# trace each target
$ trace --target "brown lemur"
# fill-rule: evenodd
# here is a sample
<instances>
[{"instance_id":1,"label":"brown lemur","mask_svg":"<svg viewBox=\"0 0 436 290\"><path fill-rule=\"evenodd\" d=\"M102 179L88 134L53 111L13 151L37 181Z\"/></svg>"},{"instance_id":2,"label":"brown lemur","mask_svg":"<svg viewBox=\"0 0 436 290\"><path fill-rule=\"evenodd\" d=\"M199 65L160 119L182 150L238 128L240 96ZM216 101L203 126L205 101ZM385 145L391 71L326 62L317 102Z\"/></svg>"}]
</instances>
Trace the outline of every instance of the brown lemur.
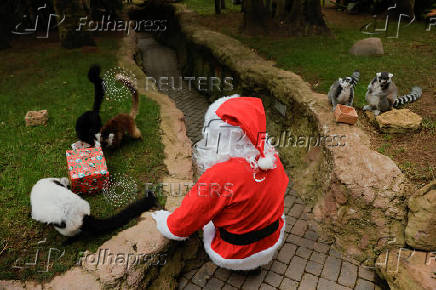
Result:
<instances>
[{"instance_id":1,"label":"brown lemur","mask_svg":"<svg viewBox=\"0 0 436 290\"><path fill-rule=\"evenodd\" d=\"M391 110L395 107L396 108L406 103L410 103L415 101L422 96L422 89L418 87L412 87L410 94L398 97L398 90L395 84L392 80L393 74L388 72L378 72L375 78L370 82L365 98L368 105L363 106L363 110L368 110L373 112L376 116L384 112Z\"/></svg>"},{"instance_id":2,"label":"brown lemur","mask_svg":"<svg viewBox=\"0 0 436 290\"><path fill-rule=\"evenodd\" d=\"M137 127L135 121L137 115L139 110L139 98L138 93L136 89L130 80L118 73L115 78L119 81L123 83L130 91L132 96L132 107L130 113L121 113L117 115L105 123L100 132L100 143L103 148L115 148L119 147L123 138L126 133L136 140L142 138L141 131Z\"/></svg>"}]
</instances>

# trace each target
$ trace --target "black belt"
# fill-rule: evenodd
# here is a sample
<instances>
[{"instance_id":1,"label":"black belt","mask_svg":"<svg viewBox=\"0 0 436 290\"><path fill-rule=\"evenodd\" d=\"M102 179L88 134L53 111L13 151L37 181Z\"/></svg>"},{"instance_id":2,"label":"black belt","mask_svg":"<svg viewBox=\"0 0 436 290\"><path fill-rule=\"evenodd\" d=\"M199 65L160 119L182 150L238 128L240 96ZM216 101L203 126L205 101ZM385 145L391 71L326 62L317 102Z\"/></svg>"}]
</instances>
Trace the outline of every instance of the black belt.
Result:
<instances>
[{"instance_id":1,"label":"black belt","mask_svg":"<svg viewBox=\"0 0 436 290\"><path fill-rule=\"evenodd\" d=\"M236 245L247 245L259 241L275 232L278 228L279 224L279 220L276 221L262 229L258 230L251 231L247 233L243 234L234 234L229 232L222 228L219 228L221 239L231 244Z\"/></svg>"}]
</instances>

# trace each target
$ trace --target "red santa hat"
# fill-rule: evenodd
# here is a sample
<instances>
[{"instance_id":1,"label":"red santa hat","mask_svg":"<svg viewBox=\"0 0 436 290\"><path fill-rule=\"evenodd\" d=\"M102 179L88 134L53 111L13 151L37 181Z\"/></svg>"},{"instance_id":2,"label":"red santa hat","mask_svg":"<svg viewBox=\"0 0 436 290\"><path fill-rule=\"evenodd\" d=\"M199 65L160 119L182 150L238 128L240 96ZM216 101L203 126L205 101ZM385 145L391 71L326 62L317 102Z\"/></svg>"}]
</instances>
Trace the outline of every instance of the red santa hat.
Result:
<instances>
[{"instance_id":1,"label":"red santa hat","mask_svg":"<svg viewBox=\"0 0 436 290\"><path fill-rule=\"evenodd\" d=\"M229 125L240 127L245 133L251 142L259 152L260 156L257 162L257 166L263 170L273 169L275 165L275 157L273 152L265 152L265 143L267 139L265 111L262 102L260 98L248 97L234 97L227 100L219 106L219 107L215 112L217 116Z\"/></svg>"}]
</instances>

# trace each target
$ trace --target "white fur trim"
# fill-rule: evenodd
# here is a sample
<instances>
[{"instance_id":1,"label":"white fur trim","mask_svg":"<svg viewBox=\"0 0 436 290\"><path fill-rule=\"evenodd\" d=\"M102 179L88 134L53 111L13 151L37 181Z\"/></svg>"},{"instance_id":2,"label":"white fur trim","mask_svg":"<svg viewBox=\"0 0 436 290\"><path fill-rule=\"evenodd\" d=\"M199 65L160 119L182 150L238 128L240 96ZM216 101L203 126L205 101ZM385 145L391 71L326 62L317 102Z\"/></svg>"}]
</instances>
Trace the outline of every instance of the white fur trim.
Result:
<instances>
[{"instance_id":1,"label":"white fur trim","mask_svg":"<svg viewBox=\"0 0 436 290\"><path fill-rule=\"evenodd\" d=\"M180 241L186 240L188 238L186 237L180 237L175 235L169 230L167 222L168 217L171 213L168 211L162 210L158 210L160 211L153 212L152 215L153 219L156 221L157 227L157 228L162 235L169 239Z\"/></svg>"},{"instance_id":2,"label":"white fur trim","mask_svg":"<svg viewBox=\"0 0 436 290\"><path fill-rule=\"evenodd\" d=\"M276 159L273 154L269 154L264 157L259 158L258 163L257 161L259 168L261 168L263 170L271 169L275 168L275 163Z\"/></svg>"},{"instance_id":3,"label":"white fur trim","mask_svg":"<svg viewBox=\"0 0 436 290\"><path fill-rule=\"evenodd\" d=\"M217 253L211 248L211 244L215 236L215 227L212 221L203 227L204 233L204 247L211 260L217 265L223 268L231 270L252 270L262 265L268 264L272 259L274 255L278 249L282 244L285 236L284 232L286 224L285 217L283 214L282 217L284 223L280 231L279 240L271 247L243 259L224 259L221 255Z\"/></svg>"}]
</instances>

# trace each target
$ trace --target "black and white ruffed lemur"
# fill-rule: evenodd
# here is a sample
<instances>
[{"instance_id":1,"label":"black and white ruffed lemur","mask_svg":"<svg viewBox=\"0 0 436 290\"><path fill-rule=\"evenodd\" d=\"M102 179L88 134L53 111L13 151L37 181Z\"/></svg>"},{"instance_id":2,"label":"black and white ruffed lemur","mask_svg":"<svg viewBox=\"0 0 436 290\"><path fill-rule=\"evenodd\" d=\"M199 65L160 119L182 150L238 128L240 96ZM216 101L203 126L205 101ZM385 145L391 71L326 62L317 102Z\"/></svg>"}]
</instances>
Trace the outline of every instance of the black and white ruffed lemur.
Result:
<instances>
[{"instance_id":1,"label":"black and white ruffed lemur","mask_svg":"<svg viewBox=\"0 0 436 290\"><path fill-rule=\"evenodd\" d=\"M360 73L356 69L351 76L343 78L339 78L330 88L328 95L328 99L333 108L332 107L333 112L336 108L336 104L340 104L349 106L353 106L354 94L354 87L358 82L360 77Z\"/></svg>"},{"instance_id":2,"label":"black and white ruffed lemur","mask_svg":"<svg viewBox=\"0 0 436 290\"><path fill-rule=\"evenodd\" d=\"M100 75L100 66L94 65L89 68L88 74L88 78L90 82L94 84L94 94L95 92L94 100L93 109L84 113L77 119L75 128L77 136L80 140L94 146L97 138L96 134L99 134L102 126L102 122L99 114L102 101L105 93L104 82Z\"/></svg>"},{"instance_id":3,"label":"black and white ruffed lemur","mask_svg":"<svg viewBox=\"0 0 436 290\"><path fill-rule=\"evenodd\" d=\"M137 216L157 205L157 199L150 190L144 197L137 200L116 214L110 217L99 219L90 214L90 206L88 202L70 190L68 178L46 178L40 180L33 186L30 197L32 210L31 216L34 220L54 226L54 229L64 236L72 237L81 234L88 236L94 236L107 233L124 225Z\"/></svg>"},{"instance_id":4,"label":"black and white ruffed lemur","mask_svg":"<svg viewBox=\"0 0 436 290\"><path fill-rule=\"evenodd\" d=\"M373 80L369 83L367 92L365 98L368 105L364 106L363 110L368 110L373 112L376 116L382 113L399 107L404 104L414 102L422 96L422 89L419 87L413 87L409 94L398 97L398 90L395 84L392 80L393 74L388 72L378 72Z\"/></svg>"}]
</instances>

